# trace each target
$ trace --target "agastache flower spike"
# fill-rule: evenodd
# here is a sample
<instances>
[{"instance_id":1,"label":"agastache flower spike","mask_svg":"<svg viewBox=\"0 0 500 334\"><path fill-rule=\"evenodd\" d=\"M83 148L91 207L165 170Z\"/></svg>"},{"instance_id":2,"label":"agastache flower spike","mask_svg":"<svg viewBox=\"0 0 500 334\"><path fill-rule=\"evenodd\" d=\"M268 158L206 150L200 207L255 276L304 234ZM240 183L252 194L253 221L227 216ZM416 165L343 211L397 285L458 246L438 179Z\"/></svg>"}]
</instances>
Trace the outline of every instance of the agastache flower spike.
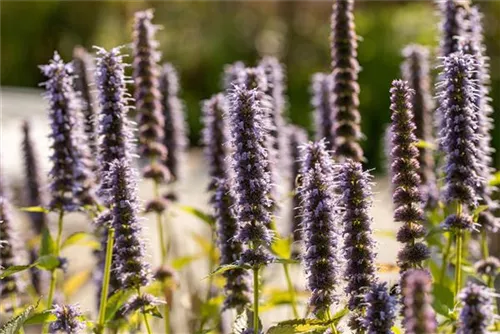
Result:
<instances>
[{"instance_id":1,"label":"agastache flower spike","mask_svg":"<svg viewBox=\"0 0 500 334\"><path fill-rule=\"evenodd\" d=\"M101 48L97 48L97 60L96 75L99 98L100 109L98 132L100 138L102 138L99 148L100 183L98 192L100 196L104 196L111 185L107 184L106 176L109 171L111 162L117 159L130 159L134 152L135 148L132 142L133 135L127 115L129 108L127 104L130 98L125 89L126 82L124 72L125 65L119 48L115 48L108 51Z\"/></svg>"},{"instance_id":2,"label":"agastache flower spike","mask_svg":"<svg viewBox=\"0 0 500 334\"><path fill-rule=\"evenodd\" d=\"M483 334L490 333L488 327L492 322L494 316L493 307L492 292L487 289L489 288L472 283L470 283L460 292L459 297L463 305L459 318L459 327L457 333L460 334Z\"/></svg>"},{"instance_id":3,"label":"agastache flower spike","mask_svg":"<svg viewBox=\"0 0 500 334\"><path fill-rule=\"evenodd\" d=\"M459 51L460 47L460 38L465 34L465 22L464 17L465 13L464 8L468 1L466 0L445 0L440 2L439 3L442 20L441 25L441 29L440 52L441 56L448 56L453 53Z\"/></svg>"},{"instance_id":4,"label":"agastache flower spike","mask_svg":"<svg viewBox=\"0 0 500 334\"><path fill-rule=\"evenodd\" d=\"M416 146L417 140L414 134L415 128L413 118L411 100L413 92L406 83L400 80L394 80L390 91L391 95L391 104L390 108L392 113L391 138L391 151L392 163L391 167L393 196L393 202L395 206L394 219L404 224L397 233L397 240L404 244L403 248L398 254L398 261L401 271L417 267L430 256L430 252L426 245L417 241L427 233L422 225L423 213L421 206L421 197L419 189L420 184L418 154L418 150Z\"/></svg>"},{"instance_id":5,"label":"agastache flower spike","mask_svg":"<svg viewBox=\"0 0 500 334\"><path fill-rule=\"evenodd\" d=\"M365 298L367 305L366 315L364 319L364 327L367 328L367 334L392 334L393 332L391 328L394 324L397 316L396 309L397 311L397 302L395 297L390 295L386 282L381 283L374 283L370 288Z\"/></svg>"},{"instance_id":6,"label":"agastache flower spike","mask_svg":"<svg viewBox=\"0 0 500 334\"><path fill-rule=\"evenodd\" d=\"M288 128L290 163L291 173L291 188L293 192L292 209L292 221L291 230L294 242L302 240L302 232L300 227L301 219L298 211L301 204L300 195L297 188L298 188L299 180L301 173L301 160L300 146L306 144L308 140L307 132L304 129L294 125L289 125Z\"/></svg>"},{"instance_id":7,"label":"agastache flower spike","mask_svg":"<svg viewBox=\"0 0 500 334\"><path fill-rule=\"evenodd\" d=\"M7 192L6 186L3 181L3 175L0 175L0 257L0 268L6 269L11 266L18 265L22 265L20 255L22 251L22 242L18 235L14 224L11 205L9 201L9 196ZM6 277L0 280L0 296L3 300L7 300L7 296L17 293L22 291L23 287L22 281L18 274L14 274Z\"/></svg>"},{"instance_id":8,"label":"agastache flower spike","mask_svg":"<svg viewBox=\"0 0 500 334\"><path fill-rule=\"evenodd\" d=\"M271 232L268 227L271 222L271 212L273 204L271 196L271 175L269 165L269 155L266 149L265 137L266 129L264 123L265 115L262 109L261 102L258 98L260 92L256 89L248 89L244 86L236 85L230 96L230 104L229 116L233 150L232 155L232 168L235 174L234 183L235 204L240 230L236 239L245 244L270 245L272 236ZM252 265L264 264L271 260L261 245L258 252L248 249L246 254L247 260L251 260ZM241 260L245 262L244 255Z\"/></svg>"},{"instance_id":9,"label":"agastache flower spike","mask_svg":"<svg viewBox=\"0 0 500 334\"><path fill-rule=\"evenodd\" d=\"M404 303L404 317L403 324L407 334L435 334L437 329L436 315L432 307L431 277L428 271L411 269L404 273L403 278L403 289L402 291Z\"/></svg>"},{"instance_id":10,"label":"agastache flower spike","mask_svg":"<svg viewBox=\"0 0 500 334\"><path fill-rule=\"evenodd\" d=\"M233 196L230 192L231 187L229 179L217 179L215 186L216 187L213 202L215 214L217 236L217 242L220 252L220 265L224 265L233 264L237 262L243 250L243 245L233 237L238 234L238 223L236 219L234 207L234 200ZM223 309L235 308L240 312L246 305L250 304L250 289L249 276L247 271L240 268L225 271L223 276L227 279L224 288L226 297L223 305Z\"/></svg>"},{"instance_id":11,"label":"agastache flower spike","mask_svg":"<svg viewBox=\"0 0 500 334\"><path fill-rule=\"evenodd\" d=\"M404 79L414 91L411 101L413 108L414 121L415 125L415 135L418 139L429 143L433 142L432 134L433 128L433 104L430 86L431 81L429 67L429 52L427 48L419 45L410 45L404 48L403 53L405 60L402 65L402 74ZM432 152L429 148L419 148L419 154L418 158L420 166L419 171L421 182L420 190L425 207L431 208L436 206L439 198L434 167L434 160Z\"/></svg>"},{"instance_id":12,"label":"agastache flower spike","mask_svg":"<svg viewBox=\"0 0 500 334\"><path fill-rule=\"evenodd\" d=\"M471 77L477 63L473 57L459 52L444 58L443 71L441 75L443 81L438 85L439 91L440 105L438 112L442 115L443 119L439 133L440 137L440 142L445 154L445 187L443 193L446 204L456 201L468 207L475 207L479 201L477 191L479 182L481 182L482 175L477 174L482 168L477 157L478 149L475 144L480 142L480 135L477 128L475 99L477 95L477 84Z\"/></svg>"},{"instance_id":13,"label":"agastache flower spike","mask_svg":"<svg viewBox=\"0 0 500 334\"><path fill-rule=\"evenodd\" d=\"M236 62L232 64L229 64L225 65L222 80L222 87L224 91L228 92L232 89L234 84L237 82L240 75L240 72L245 70L245 66L243 62L239 61Z\"/></svg>"},{"instance_id":14,"label":"agastache flower spike","mask_svg":"<svg viewBox=\"0 0 500 334\"><path fill-rule=\"evenodd\" d=\"M58 333L75 334L83 332L85 328L85 323L82 318L83 314L80 310L78 305L55 305L51 313L56 316L56 320L51 323L49 327L50 333Z\"/></svg>"},{"instance_id":15,"label":"agastache flower spike","mask_svg":"<svg viewBox=\"0 0 500 334\"><path fill-rule=\"evenodd\" d=\"M115 241L114 248L113 269L119 283L119 287L123 289L132 288L137 288L147 285L151 278L150 266L145 259L145 246L141 236L142 228L139 219L139 205L137 195L136 175L132 169L128 160L125 159L121 160L116 160L111 163L107 181L112 186L109 192L112 218L111 226L115 229Z\"/></svg>"},{"instance_id":16,"label":"agastache flower spike","mask_svg":"<svg viewBox=\"0 0 500 334\"><path fill-rule=\"evenodd\" d=\"M216 189L217 179L223 179L227 177L228 171L228 162L227 158L229 155L229 131L227 120L224 116L228 113L229 105L227 100L224 95L220 93L202 102L203 122L204 126L202 134L205 155L208 162L209 174L211 178L208 188L211 192Z\"/></svg>"},{"instance_id":17,"label":"agastache flower spike","mask_svg":"<svg viewBox=\"0 0 500 334\"><path fill-rule=\"evenodd\" d=\"M139 130L139 148L140 154L152 159L164 159L167 153L162 141L164 134L164 126L165 122L162 110L161 101L162 97L159 87L159 67L160 53L157 51L158 43L154 38L158 27L152 24L153 14L152 10L135 12L133 39L133 78L135 85L135 90L134 95L137 114L137 119Z\"/></svg>"},{"instance_id":18,"label":"agastache flower spike","mask_svg":"<svg viewBox=\"0 0 500 334\"><path fill-rule=\"evenodd\" d=\"M340 204L343 210L342 221L344 240L343 250L346 261L345 277L349 277L345 292L349 295L348 308L354 312L348 324L353 331L360 331L365 329L362 321L362 317L365 311L365 303L364 296L367 290L373 283L375 279L375 244L371 225L373 224L369 211L372 205L371 176L368 172L364 172L360 163L348 161L339 166L338 173L338 188L340 195Z\"/></svg>"},{"instance_id":19,"label":"agastache flower spike","mask_svg":"<svg viewBox=\"0 0 500 334\"><path fill-rule=\"evenodd\" d=\"M25 201L26 206L44 206L46 202L45 194L43 189L39 162L35 146L32 139L31 132L31 126L28 121L24 121L22 127L23 134L22 147L24 165L26 193L27 195ZM46 214L42 212L31 212L29 214L33 229L37 235L41 234L44 227L46 227Z\"/></svg>"},{"instance_id":20,"label":"agastache flower spike","mask_svg":"<svg viewBox=\"0 0 500 334\"><path fill-rule=\"evenodd\" d=\"M314 109L314 114L316 133L316 140L326 139L326 143L328 150L333 151L335 143L334 122L335 115L333 113L332 97L333 85L332 76L324 73L317 73L313 75L311 89L312 96L311 103Z\"/></svg>"},{"instance_id":21,"label":"agastache flower spike","mask_svg":"<svg viewBox=\"0 0 500 334\"><path fill-rule=\"evenodd\" d=\"M319 316L329 309L330 305L337 301L335 290L340 280L340 238L337 217L339 213L338 206L336 202L333 178L333 167L331 158L326 149L324 141L314 142L302 146L302 179L299 191L302 201L301 211L303 234L305 245L303 260L307 277L307 287L312 293L309 303L314 313Z\"/></svg>"},{"instance_id":22,"label":"agastache flower spike","mask_svg":"<svg viewBox=\"0 0 500 334\"><path fill-rule=\"evenodd\" d=\"M80 145L79 130L79 123L77 113L79 105L73 87L72 66L64 63L56 51L49 65L40 66L42 73L49 79L42 84L46 90L44 96L49 103L51 130L52 167L49 173L50 181L49 187L52 197L49 208L53 210L75 211L79 209L79 204L88 204L93 201L90 192L88 169L84 162Z\"/></svg>"},{"instance_id":23,"label":"agastache flower spike","mask_svg":"<svg viewBox=\"0 0 500 334\"><path fill-rule=\"evenodd\" d=\"M331 45L333 88L332 107L334 112L335 140L334 149L335 147L334 157L339 161L346 159L351 159L358 162L363 160L363 151L359 144L362 134L360 129L359 94L358 73L360 69L357 57L357 39L353 14L354 0L335 0L333 7L333 11L331 21Z\"/></svg>"},{"instance_id":24,"label":"agastache flower spike","mask_svg":"<svg viewBox=\"0 0 500 334\"><path fill-rule=\"evenodd\" d=\"M188 140L186 134L186 126L184 116L184 107L182 101L178 98L179 90L179 81L177 72L171 64L167 63L163 65L160 81L160 90L163 96L162 104L165 122L164 133L165 134L163 143L167 149L167 156L165 161L165 165L168 169L175 180L180 178L183 154L188 145Z\"/></svg>"},{"instance_id":25,"label":"agastache flower spike","mask_svg":"<svg viewBox=\"0 0 500 334\"><path fill-rule=\"evenodd\" d=\"M86 138L86 142L92 155L93 156L97 156L97 122L96 101L96 97L94 93L95 85L94 75L93 71L95 66L92 56L82 47L76 46L73 51L73 64L76 76L74 82L75 90L79 95L81 107L81 111L84 119L84 131Z\"/></svg>"}]
</instances>

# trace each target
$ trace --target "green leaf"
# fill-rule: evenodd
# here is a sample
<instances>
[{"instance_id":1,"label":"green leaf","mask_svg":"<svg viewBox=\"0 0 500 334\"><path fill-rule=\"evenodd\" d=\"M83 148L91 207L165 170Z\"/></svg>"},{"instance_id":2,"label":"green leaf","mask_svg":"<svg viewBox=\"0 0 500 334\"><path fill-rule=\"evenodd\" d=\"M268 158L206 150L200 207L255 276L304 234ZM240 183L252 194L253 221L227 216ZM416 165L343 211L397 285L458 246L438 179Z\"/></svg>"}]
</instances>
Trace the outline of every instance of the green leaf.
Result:
<instances>
[{"instance_id":1,"label":"green leaf","mask_svg":"<svg viewBox=\"0 0 500 334\"><path fill-rule=\"evenodd\" d=\"M89 236L91 235L85 232L75 232L66 238L63 242L61 246L61 249L63 249L69 246L77 244L80 244L81 240L86 241L87 237L91 237Z\"/></svg>"},{"instance_id":2,"label":"green leaf","mask_svg":"<svg viewBox=\"0 0 500 334\"><path fill-rule=\"evenodd\" d=\"M280 334L303 333L309 333L316 332L319 330L325 330L333 323L338 323L341 318L345 316L349 311L345 308L338 312L333 316L331 320L310 319L310 318L297 319L280 322L276 325L271 327L267 332L267 334Z\"/></svg>"},{"instance_id":3,"label":"green leaf","mask_svg":"<svg viewBox=\"0 0 500 334\"><path fill-rule=\"evenodd\" d=\"M274 259L273 263L288 264L297 264L301 262L299 261L294 259L278 258L276 259Z\"/></svg>"},{"instance_id":4,"label":"green leaf","mask_svg":"<svg viewBox=\"0 0 500 334\"><path fill-rule=\"evenodd\" d=\"M58 257L54 255L44 255L39 258L35 263L36 267L37 267L44 270L50 271L55 269L59 266L60 262Z\"/></svg>"},{"instance_id":5,"label":"green leaf","mask_svg":"<svg viewBox=\"0 0 500 334\"><path fill-rule=\"evenodd\" d=\"M154 316L152 317L160 318L162 319L163 317L159 310L158 306L149 306L144 309L143 313L148 314Z\"/></svg>"},{"instance_id":6,"label":"green leaf","mask_svg":"<svg viewBox=\"0 0 500 334\"><path fill-rule=\"evenodd\" d=\"M218 267L207 276L202 279L205 279L211 276L219 275L229 270L233 269L237 269L239 268L244 269L248 269L251 267L243 265L227 264L229 265L222 265Z\"/></svg>"},{"instance_id":7,"label":"green leaf","mask_svg":"<svg viewBox=\"0 0 500 334\"><path fill-rule=\"evenodd\" d=\"M183 205L178 207L183 211L192 215L198 218L206 223L211 227L215 226L215 222L214 218L207 214L202 211L201 210L191 206L185 206Z\"/></svg>"},{"instance_id":8,"label":"green leaf","mask_svg":"<svg viewBox=\"0 0 500 334\"><path fill-rule=\"evenodd\" d=\"M454 306L454 294L448 286L442 285L438 283L434 283L432 292L433 294L433 307L436 312L448 318L450 311Z\"/></svg>"},{"instance_id":9,"label":"green leaf","mask_svg":"<svg viewBox=\"0 0 500 334\"><path fill-rule=\"evenodd\" d=\"M115 293L110 297L108 299L106 307L105 317L105 321L107 322L113 319L116 313L123 304L127 302L130 297L134 294L135 290L130 289L128 290L120 290Z\"/></svg>"},{"instance_id":10,"label":"green leaf","mask_svg":"<svg viewBox=\"0 0 500 334\"><path fill-rule=\"evenodd\" d=\"M477 222L480 213L488 209L488 205L479 205L473 212L473 221L476 222Z\"/></svg>"},{"instance_id":11,"label":"green leaf","mask_svg":"<svg viewBox=\"0 0 500 334\"><path fill-rule=\"evenodd\" d=\"M500 186L500 171L494 174L492 178L489 182L489 185L493 187L496 186Z\"/></svg>"},{"instance_id":12,"label":"green leaf","mask_svg":"<svg viewBox=\"0 0 500 334\"><path fill-rule=\"evenodd\" d=\"M398 327L397 326L393 326L391 329L393 333L394 334L402 334L402 330Z\"/></svg>"},{"instance_id":13,"label":"green leaf","mask_svg":"<svg viewBox=\"0 0 500 334\"><path fill-rule=\"evenodd\" d=\"M198 254L199 255L190 255L178 257L174 259L173 259L171 264L172 268L176 270L180 270L194 261L200 259L202 255Z\"/></svg>"},{"instance_id":14,"label":"green leaf","mask_svg":"<svg viewBox=\"0 0 500 334\"><path fill-rule=\"evenodd\" d=\"M290 259L291 255L291 246L293 242L293 240L291 236L290 237L284 238L279 238L275 239L271 246L271 248L272 252L280 258L285 259Z\"/></svg>"},{"instance_id":15,"label":"green leaf","mask_svg":"<svg viewBox=\"0 0 500 334\"><path fill-rule=\"evenodd\" d=\"M8 267L0 273L0 279L7 277L19 272L23 271L32 267L33 267L33 264L29 264L31 265L24 265L12 266Z\"/></svg>"},{"instance_id":16,"label":"green leaf","mask_svg":"<svg viewBox=\"0 0 500 334\"><path fill-rule=\"evenodd\" d=\"M44 310L44 311L37 313L36 313L26 320L24 323L26 325L42 324L46 322L51 322L55 320L56 320L56 316L50 311L52 310Z\"/></svg>"},{"instance_id":17,"label":"green leaf","mask_svg":"<svg viewBox=\"0 0 500 334\"><path fill-rule=\"evenodd\" d=\"M0 334L18 334L21 329L24 323L31 315L38 306L39 300L36 305L30 305L19 314L11 319L0 328Z\"/></svg>"},{"instance_id":18,"label":"green leaf","mask_svg":"<svg viewBox=\"0 0 500 334\"><path fill-rule=\"evenodd\" d=\"M231 334L242 334L246 329L250 328L254 328L253 321L253 312L249 309L245 309L244 311L237 316L233 324ZM258 328L262 330L262 324L260 319L259 318Z\"/></svg>"},{"instance_id":19,"label":"green leaf","mask_svg":"<svg viewBox=\"0 0 500 334\"><path fill-rule=\"evenodd\" d=\"M40 251L39 255L41 256L54 254L55 250L56 247L55 242L52 237L48 228L44 228L42 233L42 237Z\"/></svg>"},{"instance_id":20,"label":"green leaf","mask_svg":"<svg viewBox=\"0 0 500 334\"><path fill-rule=\"evenodd\" d=\"M432 143L426 141L420 140L419 140L416 145L416 147L421 148L423 148L433 150L435 149L435 145Z\"/></svg>"},{"instance_id":21,"label":"green leaf","mask_svg":"<svg viewBox=\"0 0 500 334\"><path fill-rule=\"evenodd\" d=\"M50 212L50 211L40 206L33 206L31 207L21 207L20 210L26 212L33 212L46 213Z\"/></svg>"}]
</instances>

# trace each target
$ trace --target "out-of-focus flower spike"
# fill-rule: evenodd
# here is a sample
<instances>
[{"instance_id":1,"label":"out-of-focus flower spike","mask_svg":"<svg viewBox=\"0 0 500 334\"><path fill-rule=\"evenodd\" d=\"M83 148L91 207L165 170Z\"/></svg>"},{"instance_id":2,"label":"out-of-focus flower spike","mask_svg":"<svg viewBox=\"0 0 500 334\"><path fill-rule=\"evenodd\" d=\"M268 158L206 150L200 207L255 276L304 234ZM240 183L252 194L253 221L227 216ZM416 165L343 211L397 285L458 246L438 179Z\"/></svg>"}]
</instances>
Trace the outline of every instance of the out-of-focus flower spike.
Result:
<instances>
[{"instance_id":1,"label":"out-of-focus flower spike","mask_svg":"<svg viewBox=\"0 0 500 334\"><path fill-rule=\"evenodd\" d=\"M367 329L367 334L393 334L392 328L395 322L397 315L397 303L396 298L389 293L386 282L383 283L375 283L371 286L366 295L365 300L367 304L367 308L366 315L364 319L364 325Z\"/></svg>"},{"instance_id":2,"label":"out-of-focus flower spike","mask_svg":"<svg viewBox=\"0 0 500 334\"><path fill-rule=\"evenodd\" d=\"M60 333L75 334L82 333L86 327L85 323L83 319L83 314L80 310L79 305L55 305L51 313L56 316L56 320L50 323L49 329L50 333Z\"/></svg>"},{"instance_id":3,"label":"out-of-focus flower spike","mask_svg":"<svg viewBox=\"0 0 500 334\"><path fill-rule=\"evenodd\" d=\"M435 1L438 3L441 17L441 23L440 56L448 56L451 54L460 50L460 40L464 35L466 27L465 26L465 7L468 7L469 1L467 0L446 0L442 1Z\"/></svg>"},{"instance_id":4,"label":"out-of-focus flower spike","mask_svg":"<svg viewBox=\"0 0 500 334\"><path fill-rule=\"evenodd\" d=\"M403 284L402 292L404 304L404 314L403 325L407 334L421 334L419 333L433 334L437 334L437 326L436 315L432 306L432 289L430 273L424 270L413 269L404 273L402 280Z\"/></svg>"},{"instance_id":5,"label":"out-of-focus flower spike","mask_svg":"<svg viewBox=\"0 0 500 334\"><path fill-rule=\"evenodd\" d=\"M334 119L335 117L332 106L332 99L333 83L331 75L323 73L315 73L312 78L311 90L312 96L311 103L314 110L315 128L316 140L326 139L325 143L329 151L334 151L335 147Z\"/></svg>"},{"instance_id":6,"label":"out-of-focus flower spike","mask_svg":"<svg viewBox=\"0 0 500 334\"><path fill-rule=\"evenodd\" d=\"M486 287L469 282L467 286L460 292L459 297L463 305L460 312L458 334L486 334L491 332L488 329L494 318L493 293Z\"/></svg>"},{"instance_id":7,"label":"out-of-focus flower spike","mask_svg":"<svg viewBox=\"0 0 500 334\"><path fill-rule=\"evenodd\" d=\"M237 61L236 63L230 64L224 66L224 70L222 80L222 87L224 91L228 92L232 89L234 84L236 84L240 75L239 73L244 70L245 70L245 65L242 61Z\"/></svg>"}]
</instances>

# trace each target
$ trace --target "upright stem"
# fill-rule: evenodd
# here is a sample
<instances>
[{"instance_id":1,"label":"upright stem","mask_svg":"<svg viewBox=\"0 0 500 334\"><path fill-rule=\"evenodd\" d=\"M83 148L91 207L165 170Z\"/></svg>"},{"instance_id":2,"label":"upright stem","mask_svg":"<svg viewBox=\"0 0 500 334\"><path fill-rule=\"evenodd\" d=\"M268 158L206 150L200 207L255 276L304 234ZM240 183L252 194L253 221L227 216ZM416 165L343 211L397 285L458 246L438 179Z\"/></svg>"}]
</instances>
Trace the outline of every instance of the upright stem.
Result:
<instances>
[{"instance_id":1,"label":"upright stem","mask_svg":"<svg viewBox=\"0 0 500 334\"><path fill-rule=\"evenodd\" d=\"M105 321L105 316L107 304L107 300L109 287L111 267L113 251L114 239L115 230L113 228L109 228L108 231L107 241L106 254L104 274L102 286L100 303L99 316L99 321L97 327L98 333L102 333Z\"/></svg>"},{"instance_id":2,"label":"upright stem","mask_svg":"<svg viewBox=\"0 0 500 334\"><path fill-rule=\"evenodd\" d=\"M213 282L213 275L211 275L214 265L213 256L214 258L215 240L215 232L214 228L212 228L211 235L211 244L209 252L209 274L207 286L207 290L205 300L205 304L206 302L207 304L211 297L211 293ZM199 332L202 332L204 326L206 322L206 317L203 317L200 321Z\"/></svg>"},{"instance_id":3,"label":"upright stem","mask_svg":"<svg viewBox=\"0 0 500 334\"><path fill-rule=\"evenodd\" d=\"M161 261L162 265L166 262L167 256L167 252L164 234L163 225L163 217L162 213L157 212L156 214L157 222L157 226L158 230L160 247L161 255ZM157 181L154 181L154 195L155 199L160 197L159 184Z\"/></svg>"},{"instance_id":4,"label":"upright stem","mask_svg":"<svg viewBox=\"0 0 500 334\"><path fill-rule=\"evenodd\" d=\"M338 334L338 332L335 325L333 321L332 321L330 325L330 327L332 330L332 334ZM330 308L328 308L326 314L327 312L327 317L330 322L332 320L331 311L330 313Z\"/></svg>"},{"instance_id":5,"label":"upright stem","mask_svg":"<svg viewBox=\"0 0 500 334\"><path fill-rule=\"evenodd\" d=\"M287 283L288 289L290 296L290 300L292 309L294 316L294 318L298 319L299 317L297 309L295 291L291 280L289 271L289 267L287 263L283 263L283 266Z\"/></svg>"},{"instance_id":6,"label":"upright stem","mask_svg":"<svg viewBox=\"0 0 500 334\"><path fill-rule=\"evenodd\" d=\"M448 237L447 245L445 251L443 255L443 259L440 276L439 281L440 284L443 284L446 273L448 266L449 255L450 255L452 243L453 243L453 239L451 234L449 234Z\"/></svg>"},{"instance_id":7,"label":"upright stem","mask_svg":"<svg viewBox=\"0 0 500 334\"><path fill-rule=\"evenodd\" d=\"M259 313L259 267L260 266L256 265L253 268L253 293L254 297L253 304L253 318L254 334L259 334L259 316L258 311Z\"/></svg>"},{"instance_id":8,"label":"upright stem","mask_svg":"<svg viewBox=\"0 0 500 334\"><path fill-rule=\"evenodd\" d=\"M489 256L488 243L486 230L483 226L481 233L481 246L483 258L484 259L486 260Z\"/></svg>"},{"instance_id":9,"label":"upright stem","mask_svg":"<svg viewBox=\"0 0 500 334\"><path fill-rule=\"evenodd\" d=\"M57 274L57 268L51 270L51 278L48 297L47 300L47 310L50 310L52 307L53 299L55 292L56 288ZM58 257L59 256L61 240L62 236L63 224L64 211L61 207L59 214L58 223L58 228L54 255ZM45 322L42 330L43 334L48 333L49 324Z\"/></svg>"},{"instance_id":10,"label":"upright stem","mask_svg":"<svg viewBox=\"0 0 500 334\"><path fill-rule=\"evenodd\" d=\"M456 260L455 281L455 299L458 298L458 294L460 290L461 284L461 277L462 255L462 244L463 234L462 230L458 230L456 236Z\"/></svg>"},{"instance_id":11,"label":"upright stem","mask_svg":"<svg viewBox=\"0 0 500 334\"><path fill-rule=\"evenodd\" d=\"M146 327L147 331L148 334L152 334L151 328L148 320L147 315L144 311L144 309L141 309L141 312L143 315L144 322ZM137 287L137 292L139 297L141 294L140 287Z\"/></svg>"}]
</instances>

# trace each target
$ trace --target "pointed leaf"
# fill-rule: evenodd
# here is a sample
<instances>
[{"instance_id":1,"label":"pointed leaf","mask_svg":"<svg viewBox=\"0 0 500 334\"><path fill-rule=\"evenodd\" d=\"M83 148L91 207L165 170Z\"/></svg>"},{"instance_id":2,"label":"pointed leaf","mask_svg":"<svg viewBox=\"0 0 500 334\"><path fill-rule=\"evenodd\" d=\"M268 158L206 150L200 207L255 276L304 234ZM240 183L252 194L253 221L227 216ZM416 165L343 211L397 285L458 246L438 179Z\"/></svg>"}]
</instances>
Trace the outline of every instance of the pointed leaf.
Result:
<instances>
[{"instance_id":1,"label":"pointed leaf","mask_svg":"<svg viewBox=\"0 0 500 334\"><path fill-rule=\"evenodd\" d=\"M496 186L500 186L500 171L495 173L489 183L489 185L493 187Z\"/></svg>"},{"instance_id":2,"label":"pointed leaf","mask_svg":"<svg viewBox=\"0 0 500 334\"><path fill-rule=\"evenodd\" d=\"M106 322L112 320L118 310L123 304L127 302L130 297L134 294L135 290L119 290L110 297L109 297L107 302L105 316Z\"/></svg>"},{"instance_id":3,"label":"pointed leaf","mask_svg":"<svg viewBox=\"0 0 500 334\"><path fill-rule=\"evenodd\" d=\"M46 213L50 212L50 211L40 206L33 206L31 207L21 207L20 210L26 212L31 212Z\"/></svg>"},{"instance_id":4,"label":"pointed leaf","mask_svg":"<svg viewBox=\"0 0 500 334\"><path fill-rule=\"evenodd\" d=\"M183 211L192 215L198 218L209 225L211 227L215 226L215 222L214 218L200 210L191 206L184 206L179 206L179 208Z\"/></svg>"},{"instance_id":5,"label":"pointed leaf","mask_svg":"<svg viewBox=\"0 0 500 334\"><path fill-rule=\"evenodd\" d=\"M91 235L85 232L75 232L66 238L63 242L61 246L61 250L69 246L77 244L81 244L81 241L88 241L87 238Z\"/></svg>"},{"instance_id":6,"label":"pointed leaf","mask_svg":"<svg viewBox=\"0 0 500 334\"><path fill-rule=\"evenodd\" d=\"M56 320L56 316L50 311L52 310L46 310L41 312L33 314L31 317L26 320L24 324L27 325L42 324L46 322L51 322L55 320Z\"/></svg>"},{"instance_id":7,"label":"pointed leaf","mask_svg":"<svg viewBox=\"0 0 500 334\"><path fill-rule=\"evenodd\" d=\"M240 268L245 269L249 269L249 267L244 265L241 265L230 264L226 265L222 265L218 267L207 276L202 279L205 279L211 276L218 275L219 275L229 270L234 269Z\"/></svg>"},{"instance_id":8,"label":"pointed leaf","mask_svg":"<svg viewBox=\"0 0 500 334\"><path fill-rule=\"evenodd\" d=\"M279 238L275 239L271 246L271 249L274 254L280 258L285 259L290 259L291 255L291 247L293 240L291 236L290 237L284 238Z\"/></svg>"},{"instance_id":9,"label":"pointed leaf","mask_svg":"<svg viewBox=\"0 0 500 334\"><path fill-rule=\"evenodd\" d=\"M31 315L34 312L38 305L39 300L36 305L30 305L19 314L11 319L0 328L0 334L18 334L21 329L24 323Z\"/></svg>"},{"instance_id":10,"label":"pointed leaf","mask_svg":"<svg viewBox=\"0 0 500 334\"><path fill-rule=\"evenodd\" d=\"M23 271L32 267L33 267L33 264L29 264L31 265L25 265L11 266L7 268L0 273L0 279L7 277L19 272Z\"/></svg>"},{"instance_id":11,"label":"pointed leaf","mask_svg":"<svg viewBox=\"0 0 500 334\"><path fill-rule=\"evenodd\" d=\"M176 270L180 270L194 261L200 259L202 256L202 254L198 254L196 255L190 255L178 257L174 259L173 259L171 264L172 268Z\"/></svg>"},{"instance_id":12,"label":"pointed leaf","mask_svg":"<svg viewBox=\"0 0 500 334\"><path fill-rule=\"evenodd\" d=\"M44 270L50 271L55 269L59 266L60 262L59 258L57 256L53 255L44 255L39 258L35 263L36 267L37 267Z\"/></svg>"},{"instance_id":13,"label":"pointed leaf","mask_svg":"<svg viewBox=\"0 0 500 334\"><path fill-rule=\"evenodd\" d=\"M433 296L433 307L436 312L448 318L450 312L454 307L454 294L448 286L442 285L438 283L434 283L432 292Z\"/></svg>"},{"instance_id":14,"label":"pointed leaf","mask_svg":"<svg viewBox=\"0 0 500 334\"><path fill-rule=\"evenodd\" d=\"M40 251L39 255L41 256L54 254L55 250L55 242L52 237L48 228L44 228L43 232L42 233L42 237Z\"/></svg>"}]
</instances>

